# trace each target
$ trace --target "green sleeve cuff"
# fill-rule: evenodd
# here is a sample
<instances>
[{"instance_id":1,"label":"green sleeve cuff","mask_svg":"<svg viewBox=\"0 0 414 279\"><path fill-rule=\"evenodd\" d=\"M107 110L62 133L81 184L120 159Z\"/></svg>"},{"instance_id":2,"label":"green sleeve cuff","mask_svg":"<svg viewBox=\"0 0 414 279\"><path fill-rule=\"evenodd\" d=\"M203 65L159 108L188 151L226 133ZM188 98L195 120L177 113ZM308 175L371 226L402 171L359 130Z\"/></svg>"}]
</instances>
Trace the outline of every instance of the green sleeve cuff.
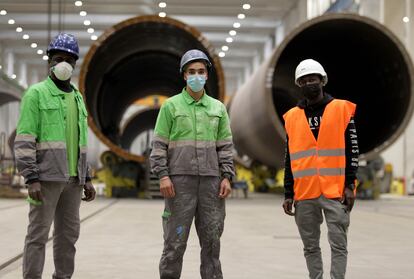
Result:
<instances>
[{"instance_id":1,"label":"green sleeve cuff","mask_svg":"<svg viewBox=\"0 0 414 279\"><path fill-rule=\"evenodd\" d=\"M161 179L162 177L169 176L169 174L167 170L165 170L158 173L158 178Z\"/></svg>"},{"instance_id":2,"label":"green sleeve cuff","mask_svg":"<svg viewBox=\"0 0 414 279\"><path fill-rule=\"evenodd\" d=\"M223 173L222 176L222 178L227 178L230 182L232 179L232 175L229 173Z\"/></svg>"}]
</instances>

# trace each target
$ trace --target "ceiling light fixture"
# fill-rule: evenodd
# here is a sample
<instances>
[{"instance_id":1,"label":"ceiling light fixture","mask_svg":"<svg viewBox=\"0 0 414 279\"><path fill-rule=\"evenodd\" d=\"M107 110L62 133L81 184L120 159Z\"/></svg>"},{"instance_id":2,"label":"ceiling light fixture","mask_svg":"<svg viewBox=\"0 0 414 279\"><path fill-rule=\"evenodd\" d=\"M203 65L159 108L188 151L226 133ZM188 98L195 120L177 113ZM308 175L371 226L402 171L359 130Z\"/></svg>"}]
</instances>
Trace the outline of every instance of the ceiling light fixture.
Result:
<instances>
[{"instance_id":1,"label":"ceiling light fixture","mask_svg":"<svg viewBox=\"0 0 414 279\"><path fill-rule=\"evenodd\" d=\"M234 28L240 28L241 26L242 25L238 22L235 22L233 25Z\"/></svg>"},{"instance_id":2,"label":"ceiling light fixture","mask_svg":"<svg viewBox=\"0 0 414 279\"><path fill-rule=\"evenodd\" d=\"M243 6L242 6L244 10L248 10L252 7L251 6L250 4L243 4Z\"/></svg>"}]
</instances>

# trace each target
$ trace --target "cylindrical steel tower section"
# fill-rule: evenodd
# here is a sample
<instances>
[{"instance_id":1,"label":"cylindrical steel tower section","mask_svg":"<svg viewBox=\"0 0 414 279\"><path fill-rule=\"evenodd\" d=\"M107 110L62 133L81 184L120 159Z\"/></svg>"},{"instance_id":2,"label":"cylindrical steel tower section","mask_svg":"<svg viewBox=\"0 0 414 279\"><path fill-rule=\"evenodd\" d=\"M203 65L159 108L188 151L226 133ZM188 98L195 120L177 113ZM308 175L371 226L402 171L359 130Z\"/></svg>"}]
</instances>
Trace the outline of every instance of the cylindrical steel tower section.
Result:
<instances>
[{"instance_id":1,"label":"cylindrical steel tower section","mask_svg":"<svg viewBox=\"0 0 414 279\"><path fill-rule=\"evenodd\" d=\"M9 158L14 157L14 142L16 134L16 129L7 131L7 126L8 118L14 116L8 115L9 117L2 118L0 113L0 158L5 157ZM24 91L24 87L13 86L0 77L0 108L3 109L2 106L14 102L20 102L22 93ZM6 137L7 139L7 146L6 143Z\"/></svg>"},{"instance_id":2,"label":"cylindrical steel tower section","mask_svg":"<svg viewBox=\"0 0 414 279\"><path fill-rule=\"evenodd\" d=\"M271 58L263 63L250 79L239 90L232 100L230 114L235 144L239 152L270 166L279 167L283 164L285 136L282 115L289 109L296 105L301 95L294 82L295 68L302 59L312 58L320 62L324 67L328 75L328 83L324 90L336 98L349 100L357 104L356 123L358 131L361 156L366 159L372 158L393 143L403 131L411 117L414 105L413 90L413 66L409 55L401 43L392 32L382 25L368 18L350 14L329 14L311 20L301 25L288 35L278 48L273 52Z\"/></svg>"},{"instance_id":3,"label":"cylindrical steel tower section","mask_svg":"<svg viewBox=\"0 0 414 279\"><path fill-rule=\"evenodd\" d=\"M158 107L151 107L139 111L130 117L125 124L121 132L120 146L126 150L130 150L132 144L135 138L142 133L151 129L154 128L156 121L158 115L159 109Z\"/></svg>"},{"instance_id":4,"label":"cylindrical steel tower section","mask_svg":"<svg viewBox=\"0 0 414 279\"><path fill-rule=\"evenodd\" d=\"M89 114L89 125L98 138L119 156L129 160L142 161L143 157L131 153L120 146L122 137L120 124L124 113L129 106L137 100L154 94L169 96L175 95L181 91L185 84L179 72L179 64L181 56L189 49L197 48L205 52L213 64L206 87L208 94L213 97L222 100L224 96L224 77L222 67L213 47L196 29L174 19L155 16L139 16L122 22L105 31L91 47L84 60L81 70L79 84L84 96ZM133 121L144 121L138 117Z\"/></svg>"}]
</instances>

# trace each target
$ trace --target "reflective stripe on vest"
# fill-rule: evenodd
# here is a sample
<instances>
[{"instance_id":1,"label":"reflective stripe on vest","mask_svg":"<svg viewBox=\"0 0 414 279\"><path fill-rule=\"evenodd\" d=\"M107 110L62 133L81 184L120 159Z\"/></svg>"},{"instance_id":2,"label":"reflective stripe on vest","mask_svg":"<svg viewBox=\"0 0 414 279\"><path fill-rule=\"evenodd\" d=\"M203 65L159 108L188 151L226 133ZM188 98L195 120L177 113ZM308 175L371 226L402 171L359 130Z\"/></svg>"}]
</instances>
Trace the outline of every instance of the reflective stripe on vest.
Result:
<instances>
[{"instance_id":1,"label":"reflective stripe on vest","mask_svg":"<svg viewBox=\"0 0 414 279\"><path fill-rule=\"evenodd\" d=\"M291 160L295 160L307 157L316 155L317 154L320 156L344 156L345 154L345 148L339 148L335 149L319 149L318 153L316 149L311 149L297 152L293 153L290 153L290 158Z\"/></svg>"},{"instance_id":2,"label":"reflective stripe on vest","mask_svg":"<svg viewBox=\"0 0 414 279\"><path fill-rule=\"evenodd\" d=\"M324 176L333 176L344 175L345 173L345 168L320 168L319 171L319 175ZM306 169L294 172L293 173L293 177L296 178L301 178L309 176L313 176L317 174L318 174L318 169L314 168L310 168L312 169Z\"/></svg>"}]
</instances>

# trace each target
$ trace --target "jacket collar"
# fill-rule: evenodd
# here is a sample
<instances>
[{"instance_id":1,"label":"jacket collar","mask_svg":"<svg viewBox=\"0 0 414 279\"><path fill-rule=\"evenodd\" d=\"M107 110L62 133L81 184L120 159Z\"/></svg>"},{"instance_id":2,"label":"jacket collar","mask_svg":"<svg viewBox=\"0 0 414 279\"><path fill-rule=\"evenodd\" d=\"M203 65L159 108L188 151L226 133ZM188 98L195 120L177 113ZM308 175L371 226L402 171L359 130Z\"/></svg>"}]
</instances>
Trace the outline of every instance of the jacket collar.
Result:
<instances>
[{"instance_id":1,"label":"jacket collar","mask_svg":"<svg viewBox=\"0 0 414 279\"><path fill-rule=\"evenodd\" d=\"M49 89L51 89L51 94L55 96L60 95L67 94L67 93L58 88L49 75L46 80L46 84ZM71 83L71 86L75 94L78 95L79 93L78 89Z\"/></svg>"},{"instance_id":2,"label":"jacket collar","mask_svg":"<svg viewBox=\"0 0 414 279\"><path fill-rule=\"evenodd\" d=\"M181 93L183 96L186 103L190 105L191 104L196 102L187 91L185 87L184 87ZM203 96L201 98L198 102L202 105L206 107L208 106L208 96L205 90L204 91Z\"/></svg>"}]
</instances>

